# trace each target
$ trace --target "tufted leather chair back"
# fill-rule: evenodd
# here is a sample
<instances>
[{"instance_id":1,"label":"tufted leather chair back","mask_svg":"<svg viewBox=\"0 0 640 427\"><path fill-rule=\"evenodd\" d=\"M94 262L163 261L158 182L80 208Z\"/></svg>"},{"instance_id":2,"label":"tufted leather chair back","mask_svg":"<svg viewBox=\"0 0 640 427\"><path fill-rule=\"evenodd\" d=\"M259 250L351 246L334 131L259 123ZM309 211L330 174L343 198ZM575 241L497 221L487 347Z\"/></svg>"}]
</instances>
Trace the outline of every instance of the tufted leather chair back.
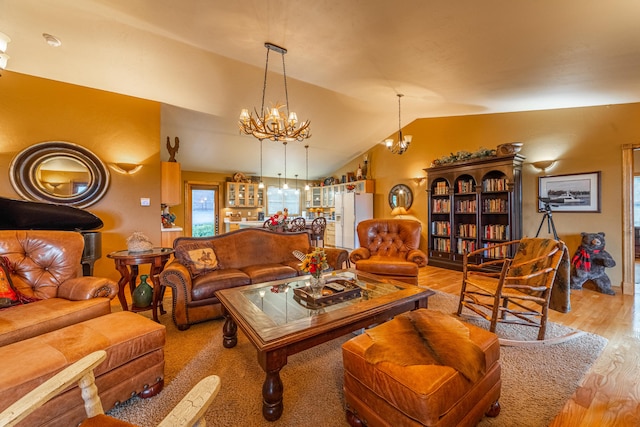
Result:
<instances>
[{"instance_id":1,"label":"tufted leather chair back","mask_svg":"<svg viewBox=\"0 0 640 427\"><path fill-rule=\"evenodd\" d=\"M357 230L360 246L368 249L372 256L382 256L406 258L408 252L419 248L421 231L421 224L419 221L403 219L371 219L360 222L357 227Z\"/></svg>"},{"instance_id":2,"label":"tufted leather chair back","mask_svg":"<svg viewBox=\"0 0 640 427\"><path fill-rule=\"evenodd\" d=\"M10 275L14 287L26 296L42 299L52 298L57 296L58 287L65 281L79 275L81 259L84 246L84 239L80 233L71 231L25 230L0 230L0 256L5 257L9 260L12 271Z\"/></svg>"}]
</instances>

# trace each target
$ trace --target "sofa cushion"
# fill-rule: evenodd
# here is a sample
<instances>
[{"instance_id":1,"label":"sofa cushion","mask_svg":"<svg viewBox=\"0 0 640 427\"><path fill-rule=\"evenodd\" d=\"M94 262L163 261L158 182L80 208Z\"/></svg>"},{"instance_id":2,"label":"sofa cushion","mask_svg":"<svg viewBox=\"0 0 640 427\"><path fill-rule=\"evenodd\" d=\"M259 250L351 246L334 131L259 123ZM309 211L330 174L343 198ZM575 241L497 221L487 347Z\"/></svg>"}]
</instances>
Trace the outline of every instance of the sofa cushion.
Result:
<instances>
[{"instance_id":1,"label":"sofa cushion","mask_svg":"<svg viewBox=\"0 0 640 427\"><path fill-rule=\"evenodd\" d=\"M188 268L192 277L193 278L211 271L217 270L220 266L212 244L208 241L198 241L196 242L179 245L175 250L176 257L182 264Z\"/></svg>"},{"instance_id":2,"label":"sofa cushion","mask_svg":"<svg viewBox=\"0 0 640 427\"><path fill-rule=\"evenodd\" d=\"M261 264L248 266L240 269L249 276L253 284L295 277L298 275L298 270L286 265L274 263L275 264Z\"/></svg>"},{"instance_id":3,"label":"sofa cushion","mask_svg":"<svg viewBox=\"0 0 640 427\"><path fill-rule=\"evenodd\" d=\"M95 298L88 300L74 301L58 298L50 298L31 303L27 305L18 305L0 311L0 346L30 338L90 319L111 313L109 298Z\"/></svg>"},{"instance_id":4,"label":"sofa cushion","mask_svg":"<svg viewBox=\"0 0 640 427\"><path fill-rule=\"evenodd\" d=\"M245 272L235 269L219 269L199 276L193 279L192 283L191 298L194 301L206 300L215 297L215 292L221 289L225 289L233 287L242 286L251 284L251 279Z\"/></svg>"},{"instance_id":5,"label":"sofa cushion","mask_svg":"<svg viewBox=\"0 0 640 427\"><path fill-rule=\"evenodd\" d=\"M404 260L406 259L384 256L376 256L374 255L367 259L362 259L357 262L357 268L358 270L380 275L413 276L417 277L419 272L419 268L417 264Z\"/></svg>"}]
</instances>

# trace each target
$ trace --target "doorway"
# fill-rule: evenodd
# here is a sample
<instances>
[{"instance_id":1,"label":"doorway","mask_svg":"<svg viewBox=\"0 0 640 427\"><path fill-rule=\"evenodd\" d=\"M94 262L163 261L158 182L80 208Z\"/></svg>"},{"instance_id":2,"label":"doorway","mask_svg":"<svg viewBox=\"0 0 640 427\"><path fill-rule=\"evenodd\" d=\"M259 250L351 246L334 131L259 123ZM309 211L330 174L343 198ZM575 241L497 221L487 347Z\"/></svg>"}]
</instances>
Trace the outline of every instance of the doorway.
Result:
<instances>
[{"instance_id":1,"label":"doorway","mask_svg":"<svg viewBox=\"0 0 640 427\"><path fill-rule=\"evenodd\" d=\"M219 234L219 196L220 192L218 183L198 182L186 181L185 208L186 206L185 219L185 231L187 235L194 237L201 237L214 236Z\"/></svg>"}]
</instances>

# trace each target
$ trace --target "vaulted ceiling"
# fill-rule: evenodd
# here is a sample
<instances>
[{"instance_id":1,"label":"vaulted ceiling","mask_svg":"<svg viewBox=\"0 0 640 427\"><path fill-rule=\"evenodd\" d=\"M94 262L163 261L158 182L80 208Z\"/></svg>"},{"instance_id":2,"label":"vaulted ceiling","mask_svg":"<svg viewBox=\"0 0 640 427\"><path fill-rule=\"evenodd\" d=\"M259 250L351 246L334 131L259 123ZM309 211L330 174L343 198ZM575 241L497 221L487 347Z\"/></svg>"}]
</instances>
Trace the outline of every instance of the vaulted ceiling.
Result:
<instances>
[{"instance_id":1,"label":"vaulted ceiling","mask_svg":"<svg viewBox=\"0 0 640 427\"><path fill-rule=\"evenodd\" d=\"M565 0L559 1L459 0L455 1L379 0L0 0L0 31L10 36L8 70L162 102L162 138L180 136L181 144L177 158L186 170L260 173L259 144L251 137L238 135L237 120L240 108L259 108L262 92L267 41L285 47L290 106L302 120L311 119L309 177L323 177L398 130L397 93L402 93L402 125L420 118L624 103L640 101L640 38L637 33L640 2L632 0ZM271 54L266 103L283 101L281 58ZM264 142L264 174L269 177L283 171L283 145ZM287 145L288 176L306 175L304 142ZM41 33L51 33L63 42L56 49L46 44Z\"/></svg>"}]
</instances>

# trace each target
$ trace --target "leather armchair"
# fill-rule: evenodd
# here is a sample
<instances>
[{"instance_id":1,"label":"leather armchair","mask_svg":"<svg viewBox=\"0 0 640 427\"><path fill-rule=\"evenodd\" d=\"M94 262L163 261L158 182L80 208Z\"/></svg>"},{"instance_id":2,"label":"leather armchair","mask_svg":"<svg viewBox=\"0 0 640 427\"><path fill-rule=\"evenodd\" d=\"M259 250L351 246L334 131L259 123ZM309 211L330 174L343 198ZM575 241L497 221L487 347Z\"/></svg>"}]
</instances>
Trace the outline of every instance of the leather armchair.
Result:
<instances>
[{"instance_id":1,"label":"leather armchair","mask_svg":"<svg viewBox=\"0 0 640 427\"><path fill-rule=\"evenodd\" d=\"M357 227L358 238L361 246L350 253L350 261L356 265L355 269L416 285L418 284L418 269L427 265L427 256L419 247L421 232L421 223L415 220L399 219L371 219L360 222Z\"/></svg>"}]
</instances>

